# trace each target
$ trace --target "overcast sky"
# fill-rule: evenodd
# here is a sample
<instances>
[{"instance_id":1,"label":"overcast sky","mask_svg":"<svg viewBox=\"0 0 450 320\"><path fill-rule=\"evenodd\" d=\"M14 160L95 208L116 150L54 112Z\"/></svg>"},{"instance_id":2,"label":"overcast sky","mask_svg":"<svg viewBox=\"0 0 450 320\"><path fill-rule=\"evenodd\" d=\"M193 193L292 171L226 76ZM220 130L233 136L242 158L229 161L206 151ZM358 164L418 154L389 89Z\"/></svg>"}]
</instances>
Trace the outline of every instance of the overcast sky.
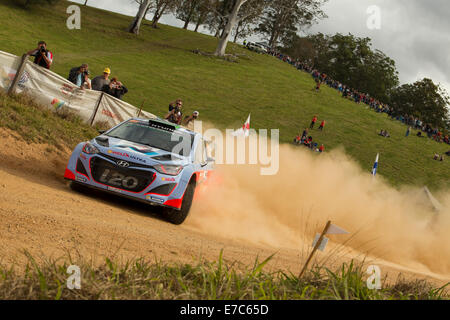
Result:
<instances>
[{"instance_id":1,"label":"overcast sky","mask_svg":"<svg viewBox=\"0 0 450 320\"><path fill-rule=\"evenodd\" d=\"M371 37L374 48L382 51L395 60L401 83L409 83L427 77L432 79L436 83L441 83L450 94L450 0L329 0L323 8L328 17L312 27L306 33L319 33L334 34L338 32L345 34L350 33L362 37ZM89 0L88 5L129 15L135 15L138 7L134 0ZM367 22L373 15L367 13L368 8L375 5L380 9L380 29L368 29ZM161 23L181 27L183 23L172 16L166 15L161 18ZM84 0L73 0L73 2L84 3ZM147 17L151 20L151 14ZM194 26L190 26L191 31Z\"/></svg>"}]
</instances>

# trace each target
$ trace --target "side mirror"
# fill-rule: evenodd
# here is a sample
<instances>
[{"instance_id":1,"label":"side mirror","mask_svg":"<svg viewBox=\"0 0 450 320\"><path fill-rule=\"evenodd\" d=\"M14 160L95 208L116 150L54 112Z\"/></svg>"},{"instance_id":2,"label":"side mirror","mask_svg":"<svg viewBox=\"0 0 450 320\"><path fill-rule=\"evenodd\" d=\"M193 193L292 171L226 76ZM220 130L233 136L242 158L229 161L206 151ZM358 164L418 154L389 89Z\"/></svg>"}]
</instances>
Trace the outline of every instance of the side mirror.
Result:
<instances>
[{"instance_id":1,"label":"side mirror","mask_svg":"<svg viewBox=\"0 0 450 320\"><path fill-rule=\"evenodd\" d=\"M107 131L105 130L98 130L99 135L100 134L103 134Z\"/></svg>"}]
</instances>

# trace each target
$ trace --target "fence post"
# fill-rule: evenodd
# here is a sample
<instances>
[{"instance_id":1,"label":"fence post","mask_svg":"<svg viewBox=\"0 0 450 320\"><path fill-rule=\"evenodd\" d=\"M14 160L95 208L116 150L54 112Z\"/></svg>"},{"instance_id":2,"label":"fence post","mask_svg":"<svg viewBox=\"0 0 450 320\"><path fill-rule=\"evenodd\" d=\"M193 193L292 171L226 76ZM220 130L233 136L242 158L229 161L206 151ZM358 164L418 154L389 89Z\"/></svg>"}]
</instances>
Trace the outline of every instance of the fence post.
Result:
<instances>
[{"instance_id":1,"label":"fence post","mask_svg":"<svg viewBox=\"0 0 450 320\"><path fill-rule=\"evenodd\" d=\"M142 111L144 104L146 101L146 99L144 99L142 103L140 108L136 117L140 118L139 117Z\"/></svg>"},{"instance_id":2,"label":"fence post","mask_svg":"<svg viewBox=\"0 0 450 320\"><path fill-rule=\"evenodd\" d=\"M99 108L101 101L104 95L104 92L101 92L101 94L98 100L95 108L93 113L91 117L90 126L92 126L94 122L95 117Z\"/></svg>"},{"instance_id":3,"label":"fence post","mask_svg":"<svg viewBox=\"0 0 450 320\"><path fill-rule=\"evenodd\" d=\"M13 93L17 85L17 84L21 77L25 67L28 56L27 54L23 54L18 68L16 72L16 74L13 80L11 85L8 90L7 94L10 95Z\"/></svg>"}]
</instances>

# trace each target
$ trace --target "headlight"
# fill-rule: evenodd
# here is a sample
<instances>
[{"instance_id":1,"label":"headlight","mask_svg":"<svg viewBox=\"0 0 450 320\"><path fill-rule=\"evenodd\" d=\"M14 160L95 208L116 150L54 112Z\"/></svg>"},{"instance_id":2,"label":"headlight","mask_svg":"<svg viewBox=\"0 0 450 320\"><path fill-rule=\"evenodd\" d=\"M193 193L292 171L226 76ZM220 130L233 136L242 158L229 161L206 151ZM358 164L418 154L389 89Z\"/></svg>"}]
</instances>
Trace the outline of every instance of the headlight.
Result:
<instances>
[{"instance_id":1,"label":"headlight","mask_svg":"<svg viewBox=\"0 0 450 320\"><path fill-rule=\"evenodd\" d=\"M84 153L89 154L95 154L99 153L99 152L98 148L91 144L92 143L87 142L84 146L82 150Z\"/></svg>"},{"instance_id":2,"label":"headlight","mask_svg":"<svg viewBox=\"0 0 450 320\"><path fill-rule=\"evenodd\" d=\"M157 170L159 173L163 173L163 174L175 176L179 174L183 168L183 166L171 165L156 165L152 167Z\"/></svg>"}]
</instances>

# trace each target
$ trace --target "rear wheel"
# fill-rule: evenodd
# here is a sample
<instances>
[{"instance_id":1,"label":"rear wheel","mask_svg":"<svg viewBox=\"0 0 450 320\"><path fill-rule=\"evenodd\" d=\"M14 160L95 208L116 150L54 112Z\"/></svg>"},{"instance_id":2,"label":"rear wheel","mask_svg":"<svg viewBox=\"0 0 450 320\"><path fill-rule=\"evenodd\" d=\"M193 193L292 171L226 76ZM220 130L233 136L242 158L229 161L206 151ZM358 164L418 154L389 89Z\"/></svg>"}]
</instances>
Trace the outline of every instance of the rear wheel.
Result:
<instances>
[{"instance_id":1,"label":"rear wheel","mask_svg":"<svg viewBox=\"0 0 450 320\"><path fill-rule=\"evenodd\" d=\"M188 185L183 198L181 208L180 210L169 208L164 208L163 214L166 220L172 223L172 224L179 225L183 223L187 217L189 213L191 207L195 189L195 181L191 180L191 181Z\"/></svg>"}]
</instances>

